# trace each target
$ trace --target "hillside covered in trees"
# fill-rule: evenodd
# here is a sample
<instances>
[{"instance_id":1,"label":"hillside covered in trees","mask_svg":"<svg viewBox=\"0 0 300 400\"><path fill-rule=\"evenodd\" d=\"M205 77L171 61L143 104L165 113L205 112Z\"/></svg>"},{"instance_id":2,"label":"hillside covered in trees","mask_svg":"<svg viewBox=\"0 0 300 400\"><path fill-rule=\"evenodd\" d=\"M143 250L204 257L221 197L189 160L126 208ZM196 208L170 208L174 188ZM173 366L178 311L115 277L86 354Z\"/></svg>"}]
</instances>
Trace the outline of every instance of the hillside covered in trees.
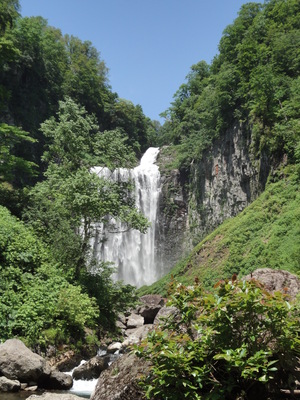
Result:
<instances>
[{"instance_id":1,"label":"hillside covered in trees","mask_svg":"<svg viewBox=\"0 0 300 400\"><path fill-rule=\"evenodd\" d=\"M90 168L96 165L112 168L134 166L140 156L157 137L157 125L144 115L141 107L119 97L110 88L107 76L108 69L91 43L69 35L63 36L60 30L51 26L41 17L21 18L19 0L4 0L0 6L0 194L1 213L0 234L0 340L19 335L32 346L69 342L96 344L100 330L112 328L116 313L124 304L135 300L133 288L111 281L111 268L92 259L89 254L89 240L93 232L93 221L104 221L111 216L121 220L128 228L147 229L148 223L128 196L128 184L115 184L90 173ZM88 327L96 328L89 338L85 338L84 330ZM99 272L91 277L89 271L97 267Z\"/></svg>"}]
</instances>

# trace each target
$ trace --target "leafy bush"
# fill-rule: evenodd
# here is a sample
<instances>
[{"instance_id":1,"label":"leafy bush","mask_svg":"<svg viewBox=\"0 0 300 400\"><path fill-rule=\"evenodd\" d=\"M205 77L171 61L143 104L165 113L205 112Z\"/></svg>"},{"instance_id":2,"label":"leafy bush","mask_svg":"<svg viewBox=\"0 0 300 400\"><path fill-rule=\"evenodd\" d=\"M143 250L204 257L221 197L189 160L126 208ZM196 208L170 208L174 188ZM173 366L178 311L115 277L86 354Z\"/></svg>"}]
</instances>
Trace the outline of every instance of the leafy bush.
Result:
<instances>
[{"instance_id":1,"label":"leafy bush","mask_svg":"<svg viewBox=\"0 0 300 400\"><path fill-rule=\"evenodd\" d=\"M281 388L288 388L300 377L296 369L300 352L299 329L299 302L289 303L287 297L280 293L270 294L256 281L244 281L238 282L233 280L219 283L212 293L205 293L197 283L192 287L177 285L168 304L178 310L173 316L168 318L160 328L149 335L147 339L137 350L138 355L150 360L152 364L151 375L142 382L148 398L176 400L187 399L234 399L269 398L275 399Z\"/></svg>"},{"instance_id":2,"label":"leafy bush","mask_svg":"<svg viewBox=\"0 0 300 400\"><path fill-rule=\"evenodd\" d=\"M83 293L80 287L69 283L51 257L47 248L28 227L11 215L4 207L0 207L0 339L7 339L13 336L21 337L30 345L40 344L42 347L51 344L75 342L83 338L85 326L94 327L99 314L99 310L94 299Z\"/></svg>"}]
</instances>

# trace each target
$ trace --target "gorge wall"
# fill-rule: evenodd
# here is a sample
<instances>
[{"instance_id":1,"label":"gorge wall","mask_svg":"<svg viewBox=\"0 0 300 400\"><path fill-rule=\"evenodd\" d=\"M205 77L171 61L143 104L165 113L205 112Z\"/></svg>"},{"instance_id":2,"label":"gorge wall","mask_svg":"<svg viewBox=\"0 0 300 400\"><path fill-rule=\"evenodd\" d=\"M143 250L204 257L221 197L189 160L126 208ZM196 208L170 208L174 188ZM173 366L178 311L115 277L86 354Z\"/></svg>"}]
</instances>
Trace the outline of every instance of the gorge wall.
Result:
<instances>
[{"instance_id":1,"label":"gorge wall","mask_svg":"<svg viewBox=\"0 0 300 400\"><path fill-rule=\"evenodd\" d=\"M209 233L226 219L235 216L254 200L264 189L270 170L270 162L265 154L258 159L254 158L251 152L251 130L245 126L236 124L221 137L215 141L210 149L204 153L201 162L191 164L189 173L175 169L171 170L166 166L172 161L172 153L168 147L162 148L157 161L161 171L162 192L160 201L159 212L158 236L157 246L161 264L167 271Z\"/></svg>"}]
</instances>

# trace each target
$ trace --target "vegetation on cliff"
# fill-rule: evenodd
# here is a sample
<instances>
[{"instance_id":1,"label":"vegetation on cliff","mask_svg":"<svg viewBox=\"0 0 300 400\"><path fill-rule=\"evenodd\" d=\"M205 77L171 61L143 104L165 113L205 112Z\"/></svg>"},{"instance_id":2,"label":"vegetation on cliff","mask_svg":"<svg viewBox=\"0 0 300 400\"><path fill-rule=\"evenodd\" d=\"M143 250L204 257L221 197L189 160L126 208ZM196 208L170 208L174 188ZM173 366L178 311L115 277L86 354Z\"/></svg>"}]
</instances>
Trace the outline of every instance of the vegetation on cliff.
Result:
<instances>
[{"instance_id":1,"label":"vegetation on cliff","mask_svg":"<svg viewBox=\"0 0 300 400\"><path fill-rule=\"evenodd\" d=\"M300 140L299 112L300 106L299 100L300 86L299 76L300 66L299 47L300 35L299 24L300 6L298 0L269 0L263 4L250 2L242 6L235 21L225 29L219 45L219 53L210 65L203 61L193 65L185 83L181 85L170 108L163 115L167 119L161 131L160 140L162 144L173 144L176 148L177 156L174 165L188 169L190 164L202 158L204 150L209 149L213 140L220 136L237 121L250 126L252 133L252 151L254 155L265 154L275 159L283 154L287 154L290 162L299 162Z\"/></svg>"},{"instance_id":2,"label":"vegetation on cliff","mask_svg":"<svg viewBox=\"0 0 300 400\"><path fill-rule=\"evenodd\" d=\"M236 217L227 220L196 246L188 257L180 262L163 278L151 286L139 290L140 294L149 293L155 293L166 294L168 285L172 276L184 284L192 284L195 278L199 279L206 288L211 288L218 280L228 278L234 273L242 277L258 268L284 269L296 274L300 274L300 232L299 228L300 210L299 173L289 173L286 168L287 175L283 177L284 171L279 173L280 178L276 178L277 182L269 182L265 191L255 201Z\"/></svg>"}]
</instances>

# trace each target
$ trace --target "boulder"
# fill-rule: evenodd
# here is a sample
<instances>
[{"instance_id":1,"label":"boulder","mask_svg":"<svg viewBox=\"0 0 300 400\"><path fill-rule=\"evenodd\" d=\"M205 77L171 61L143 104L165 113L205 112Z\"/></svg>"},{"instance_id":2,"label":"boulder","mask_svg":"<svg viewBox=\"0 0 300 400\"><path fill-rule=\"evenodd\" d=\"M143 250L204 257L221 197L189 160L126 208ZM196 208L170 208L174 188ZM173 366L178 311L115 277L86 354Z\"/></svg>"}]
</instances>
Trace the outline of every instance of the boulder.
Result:
<instances>
[{"instance_id":1,"label":"boulder","mask_svg":"<svg viewBox=\"0 0 300 400\"><path fill-rule=\"evenodd\" d=\"M117 351L121 350L122 346L122 343L120 342L115 342L111 344L110 344L107 349L107 352L111 354L115 353Z\"/></svg>"},{"instance_id":2,"label":"boulder","mask_svg":"<svg viewBox=\"0 0 300 400\"><path fill-rule=\"evenodd\" d=\"M142 375L148 375L150 364L144 360L140 359L133 354L126 354L122 356L101 374L90 400L144 400L145 398L143 393L138 383L139 380Z\"/></svg>"},{"instance_id":3,"label":"boulder","mask_svg":"<svg viewBox=\"0 0 300 400\"><path fill-rule=\"evenodd\" d=\"M16 380L23 382L38 382L38 380L50 374L50 368L42 357L34 353L25 346L24 343L17 339L10 339L0 345L0 373L9 379Z\"/></svg>"},{"instance_id":4,"label":"boulder","mask_svg":"<svg viewBox=\"0 0 300 400\"><path fill-rule=\"evenodd\" d=\"M102 357L96 356L91 359L73 370L73 378L77 380L81 379L85 380L89 380L97 378L100 376L101 372L108 368L110 359L110 356L104 356Z\"/></svg>"},{"instance_id":5,"label":"boulder","mask_svg":"<svg viewBox=\"0 0 300 400\"><path fill-rule=\"evenodd\" d=\"M1 376L0 379L0 392L16 392L20 390L21 386L20 382L17 380L13 380L9 379L4 376Z\"/></svg>"},{"instance_id":6,"label":"boulder","mask_svg":"<svg viewBox=\"0 0 300 400\"><path fill-rule=\"evenodd\" d=\"M68 394L52 393L44 393L41 395L32 395L26 399L29 400L79 400L84 398L72 394Z\"/></svg>"},{"instance_id":7,"label":"boulder","mask_svg":"<svg viewBox=\"0 0 300 400\"><path fill-rule=\"evenodd\" d=\"M257 280L262 283L267 290L273 293L273 292L280 291L287 294L292 298L295 298L300 291L300 281L298 277L294 275L287 271L281 270L276 270L268 268L261 268L263 269L258 269L253 272L245 277L246 280L250 280L253 279Z\"/></svg>"},{"instance_id":8,"label":"boulder","mask_svg":"<svg viewBox=\"0 0 300 400\"><path fill-rule=\"evenodd\" d=\"M46 377L46 379L39 383L41 388L42 386L44 389L59 390L69 390L73 385L73 378L69 375L59 371L56 369L52 369L50 375Z\"/></svg>"},{"instance_id":9,"label":"boulder","mask_svg":"<svg viewBox=\"0 0 300 400\"><path fill-rule=\"evenodd\" d=\"M141 343L139 342L144 339L147 335L153 328L153 324L148 324L132 330L131 331L130 329L131 333L128 337L128 338L124 340L122 344L122 348L125 348L129 346L129 345Z\"/></svg>"},{"instance_id":10,"label":"boulder","mask_svg":"<svg viewBox=\"0 0 300 400\"><path fill-rule=\"evenodd\" d=\"M117 328L122 329L120 330L125 330L126 329L126 325L122 322L120 321L116 321L116 324L115 324Z\"/></svg>"},{"instance_id":11,"label":"boulder","mask_svg":"<svg viewBox=\"0 0 300 400\"><path fill-rule=\"evenodd\" d=\"M72 350L68 350L58 355L53 359L51 361L51 366L53 366L62 372L66 372L71 370L77 366L80 362L82 360L82 356L81 355L76 353Z\"/></svg>"},{"instance_id":12,"label":"boulder","mask_svg":"<svg viewBox=\"0 0 300 400\"><path fill-rule=\"evenodd\" d=\"M162 307L157 314L154 320L153 326L157 326L164 322L164 320L168 319L169 318L178 316L179 311L178 310L176 307Z\"/></svg>"},{"instance_id":13,"label":"boulder","mask_svg":"<svg viewBox=\"0 0 300 400\"><path fill-rule=\"evenodd\" d=\"M137 314L133 313L131 313L127 320L127 329L140 327L140 326L144 325L144 318L141 316Z\"/></svg>"},{"instance_id":14,"label":"boulder","mask_svg":"<svg viewBox=\"0 0 300 400\"><path fill-rule=\"evenodd\" d=\"M159 295L151 294L153 295L145 295L140 298L140 300L143 304L138 309L138 314L144 317L144 323L147 324L153 324L155 318L160 309L164 306L165 302L164 298L163 298Z\"/></svg>"}]
</instances>

